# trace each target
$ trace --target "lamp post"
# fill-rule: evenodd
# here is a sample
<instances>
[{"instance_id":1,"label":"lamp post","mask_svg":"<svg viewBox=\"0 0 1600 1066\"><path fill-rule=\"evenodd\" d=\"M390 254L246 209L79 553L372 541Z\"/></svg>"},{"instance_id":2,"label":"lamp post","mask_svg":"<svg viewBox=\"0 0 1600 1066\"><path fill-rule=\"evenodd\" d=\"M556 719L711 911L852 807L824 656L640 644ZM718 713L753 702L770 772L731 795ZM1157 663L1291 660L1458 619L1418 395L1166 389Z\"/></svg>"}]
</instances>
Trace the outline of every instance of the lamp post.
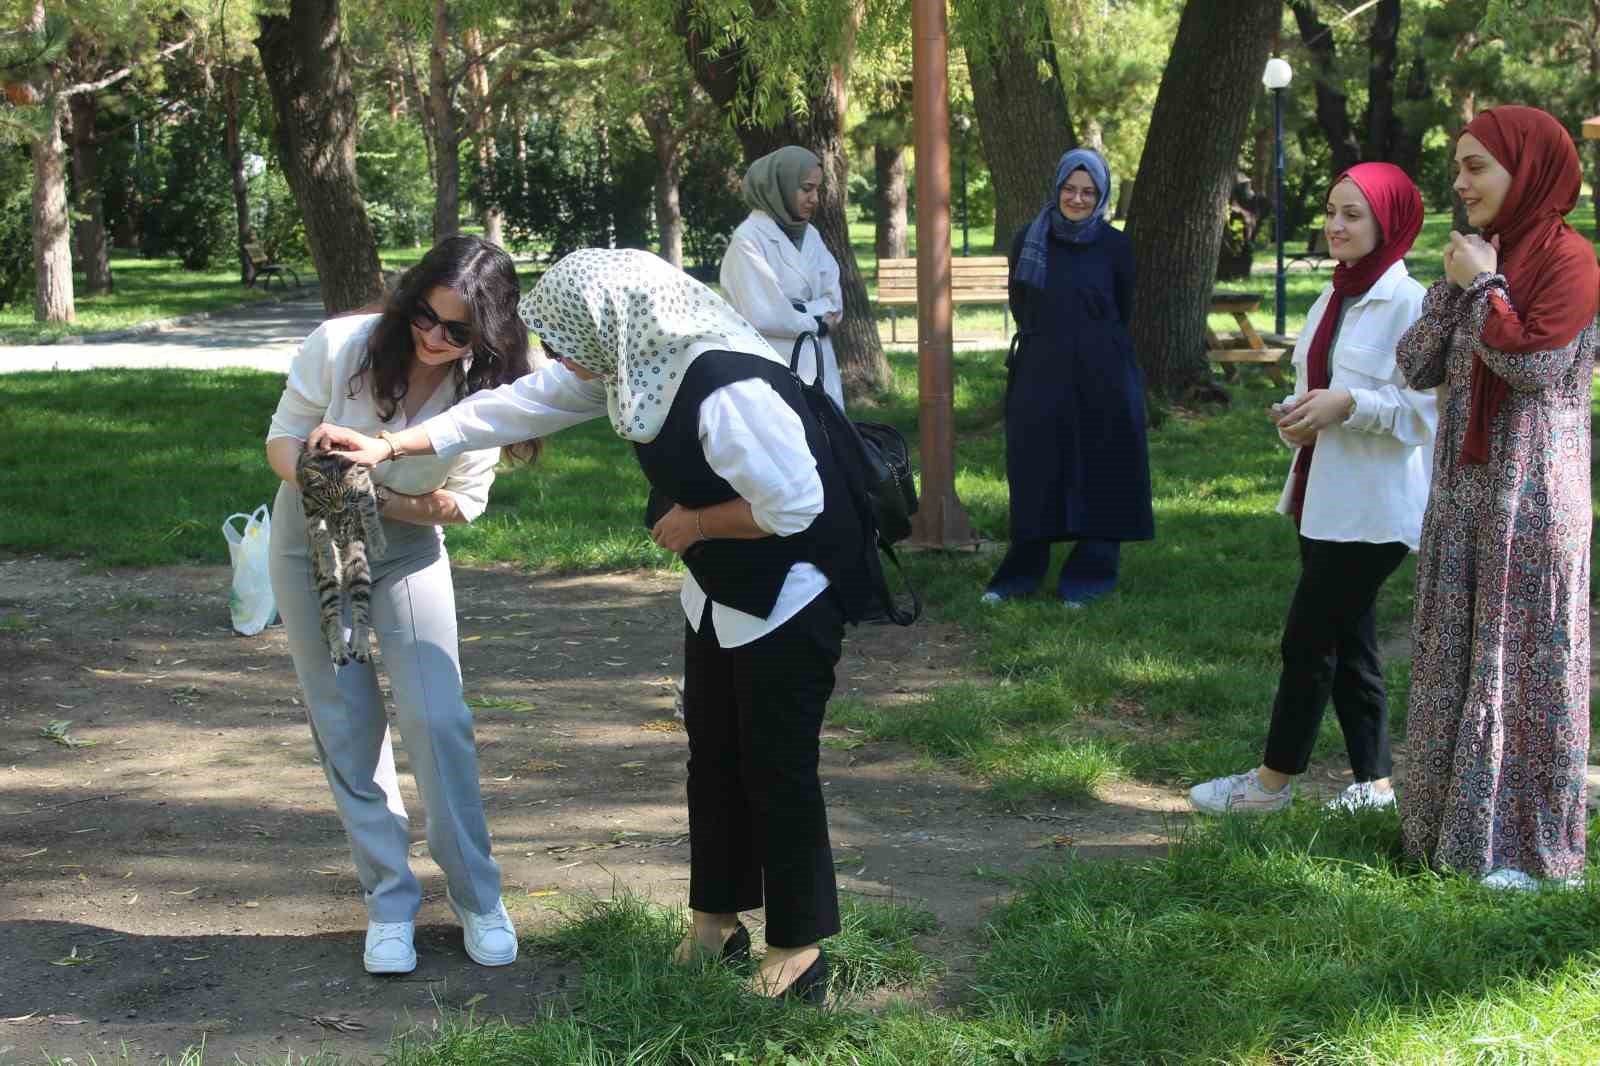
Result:
<instances>
[{"instance_id":1,"label":"lamp post","mask_svg":"<svg viewBox=\"0 0 1600 1066\"><path fill-rule=\"evenodd\" d=\"M959 144L960 160L961 206L962 234L962 256L967 258L969 249L968 230L968 202L966 137L972 125L971 117L963 113L956 117L956 126L960 135Z\"/></svg>"},{"instance_id":2,"label":"lamp post","mask_svg":"<svg viewBox=\"0 0 1600 1066\"><path fill-rule=\"evenodd\" d=\"M1283 189L1285 164L1282 99L1284 90L1291 82L1292 70L1288 62L1279 56L1268 59L1262 78L1263 85L1273 92L1274 102L1275 196L1274 194L1276 252L1275 331L1281 338L1286 327L1285 316L1286 288L1283 223Z\"/></svg>"}]
</instances>

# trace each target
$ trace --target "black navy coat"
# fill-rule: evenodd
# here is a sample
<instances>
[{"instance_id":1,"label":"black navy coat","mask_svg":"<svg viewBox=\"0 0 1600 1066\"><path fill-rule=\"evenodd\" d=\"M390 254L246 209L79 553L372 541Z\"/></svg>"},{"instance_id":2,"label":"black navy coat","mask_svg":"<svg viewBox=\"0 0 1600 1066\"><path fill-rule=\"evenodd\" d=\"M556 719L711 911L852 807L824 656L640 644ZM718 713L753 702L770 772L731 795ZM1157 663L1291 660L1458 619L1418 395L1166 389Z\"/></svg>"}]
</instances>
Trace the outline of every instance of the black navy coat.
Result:
<instances>
[{"instance_id":1,"label":"black navy coat","mask_svg":"<svg viewBox=\"0 0 1600 1066\"><path fill-rule=\"evenodd\" d=\"M1015 266L1027 228L1019 231L1012 245L1009 302L1019 330L1009 362L1005 420L1012 540L1146 540L1154 538L1143 381L1129 334L1134 284L1134 262L1130 240L1108 224L1092 242L1074 246L1049 237L1046 289L1042 292L1017 280Z\"/></svg>"}]
</instances>

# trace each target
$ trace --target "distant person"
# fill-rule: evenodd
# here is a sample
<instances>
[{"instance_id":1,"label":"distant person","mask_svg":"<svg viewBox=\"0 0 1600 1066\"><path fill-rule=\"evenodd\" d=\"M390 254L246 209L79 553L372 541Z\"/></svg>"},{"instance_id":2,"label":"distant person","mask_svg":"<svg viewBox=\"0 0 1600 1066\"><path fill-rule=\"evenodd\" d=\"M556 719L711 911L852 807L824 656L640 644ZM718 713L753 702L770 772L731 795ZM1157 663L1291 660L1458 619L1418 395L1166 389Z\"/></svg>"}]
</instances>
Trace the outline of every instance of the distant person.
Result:
<instances>
[{"instance_id":1,"label":"distant person","mask_svg":"<svg viewBox=\"0 0 1600 1066\"><path fill-rule=\"evenodd\" d=\"M810 221L817 208L823 176L820 158L801 146L788 146L762 157L752 164L743 178L743 196L752 213L735 229L721 263L720 283L727 301L786 359L790 358L797 336L809 331L818 337L823 359L826 391L843 408L844 399L831 332L841 322L844 308L839 267ZM810 382L817 370L809 344L804 349L799 369L802 379Z\"/></svg>"},{"instance_id":2,"label":"distant person","mask_svg":"<svg viewBox=\"0 0 1600 1066\"><path fill-rule=\"evenodd\" d=\"M1422 309L1423 287L1409 276L1403 260L1421 229L1424 208L1418 188L1402 170L1388 163L1361 163L1342 173L1326 195L1324 231L1337 268L1311 310L1294 351L1296 393L1270 410L1281 438L1296 449L1277 509L1295 520L1302 569L1281 639L1282 667L1261 766L1253 770L1205 782L1189 791L1194 808L1211 813L1261 813L1286 808L1293 796L1293 778L1306 772L1330 696L1343 731L1354 780L1333 803L1345 809L1380 809L1394 805L1387 699L1376 626L1376 599L1385 581L1419 543L1433 453L1436 395L1409 388L1396 362L1395 346Z\"/></svg>"},{"instance_id":3,"label":"distant person","mask_svg":"<svg viewBox=\"0 0 1600 1066\"><path fill-rule=\"evenodd\" d=\"M1112 179L1105 158L1091 149L1073 149L1060 158L1048 201L1031 224L1017 232L1010 251L1009 302L1018 327L1009 359L1005 411L1006 468L1010 494L1010 547L981 599L988 605L1034 592L1045 578L1054 542L1075 542L1056 583L1056 594L1071 608L1111 593L1117 584L1122 543L1154 538L1143 380L1130 339L1135 267L1131 242L1106 219Z\"/></svg>"},{"instance_id":4,"label":"distant person","mask_svg":"<svg viewBox=\"0 0 1600 1066\"><path fill-rule=\"evenodd\" d=\"M1457 140L1455 190L1485 238L1452 233L1444 256L1445 278L1428 289L1421 318L1399 343L1399 363L1413 389L1445 385L1431 495L1423 526L1414 605L1406 780L1400 801L1404 846L1412 858L1480 877L1491 887L1517 889L1582 882L1586 844L1585 787L1590 725L1591 403L1600 269L1591 242L1563 221L1579 198L1583 174L1571 137L1555 118L1536 108L1509 106L1487 109L1471 121Z\"/></svg>"},{"instance_id":5,"label":"distant person","mask_svg":"<svg viewBox=\"0 0 1600 1066\"><path fill-rule=\"evenodd\" d=\"M539 436L607 414L665 505L651 529L654 542L684 559L684 644L692 928L674 956L686 962L705 952L726 962L749 957L751 939L738 914L764 905L767 951L749 987L766 995L823 1002L830 970L819 941L840 931L837 888L819 768L820 732L842 647L844 622L865 615L870 586L862 551L863 531L838 465L787 364L755 330L706 287L646 251L583 249L556 262L521 306L524 319L558 362L389 438L403 455L446 453ZM386 457L386 442L327 425L316 436L369 465Z\"/></svg>"},{"instance_id":6,"label":"distant person","mask_svg":"<svg viewBox=\"0 0 1600 1066\"><path fill-rule=\"evenodd\" d=\"M371 661L334 666L322 630L295 463L318 424L334 420L380 437L445 411L471 393L517 379L528 372L528 333L516 316L519 289L514 266L506 252L474 236L444 239L407 271L380 313L331 318L307 338L293 361L266 440L267 461L281 479L273 512L269 574L305 703L313 742L350 845L369 914L363 961L368 973L404 973L415 969L414 922L423 896L408 863L409 819L401 796L377 668ZM470 522L484 511L500 450L493 446L448 457L399 457L380 442L385 461L373 473L388 551L371 565L371 614L413 775L424 807L430 854L445 873L448 903L463 924L467 954L483 966L509 965L518 955L517 937L501 897L501 870L493 858L482 800L471 712L464 702L452 575L441 526ZM537 444L525 440L510 450L531 460Z\"/></svg>"}]
</instances>

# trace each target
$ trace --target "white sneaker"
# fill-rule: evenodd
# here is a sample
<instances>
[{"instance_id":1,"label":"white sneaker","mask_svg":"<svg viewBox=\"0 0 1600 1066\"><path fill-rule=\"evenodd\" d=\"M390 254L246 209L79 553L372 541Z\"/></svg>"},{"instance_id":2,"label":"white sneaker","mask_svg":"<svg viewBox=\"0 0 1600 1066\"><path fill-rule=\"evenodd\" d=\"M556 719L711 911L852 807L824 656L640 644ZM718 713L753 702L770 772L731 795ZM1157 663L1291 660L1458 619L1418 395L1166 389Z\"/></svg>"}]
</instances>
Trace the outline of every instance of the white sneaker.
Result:
<instances>
[{"instance_id":1,"label":"white sneaker","mask_svg":"<svg viewBox=\"0 0 1600 1066\"><path fill-rule=\"evenodd\" d=\"M1189 793L1190 802L1196 810L1214 814L1237 813L1252 814L1272 812L1286 808L1293 799L1294 789L1292 782L1287 784L1279 792L1271 792L1261 786L1255 769L1246 773L1217 778L1193 787Z\"/></svg>"},{"instance_id":2,"label":"white sneaker","mask_svg":"<svg viewBox=\"0 0 1600 1066\"><path fill-rule=\"evenodd\" d=\"M1540 881L1525 872L1510 868L1502 868L1493 871L1481 879L1479 883L1486 887L1499 890L1534 891L1541 887Z\"/></svg>"},{"instance_id":3,"label":"white sneaker","mask_svg":"<svg viewBox=\"0 0 1600 1066\"><path fill-rule=\"evenodd\" d=\"M413 972L417 963L417 957L414 947L414 923L409 921L388 923L369 921L366 934L363 962L367 972L375 974Z\"/></svg>"},{"instance_id":4,"label":"white sneaker","mask_svg":"<svg viewBox=\"0 0 1600 1066\"><path fill-rule=\"evenodd\" d=\"M980 604L986 606L997 606L1003 602L1003 598L999 593L991 591L986 591L979 599Z\"/></svg>"},{"instance_id":5,"label":"white sneaker","mask_svg":"<svg viewBox=\"0 0 1600 1066\"><path fill-rule=\"evenodd\" d=\"M1371 782L1356 782L1349 786L1326 804L1327 810L1353 812L1364 810L1379 810L1393 807L1397 801L1393 790L1377 790Z\"/></svg>"},{"instance_id":6,"label":"white sneaker","mask_svg":"<svg viewBox=\"0 0 1600 1066\"><path fill-rule=\"evenodd\" d=\"M494 912L484 915L472 914L460 906L447 892L447 903L463 925L465 949L472 960L484 966L503 966L514 962L518 956L518 941L509 915L502 901L497 901Z\"/></svg>"}]
</instances>

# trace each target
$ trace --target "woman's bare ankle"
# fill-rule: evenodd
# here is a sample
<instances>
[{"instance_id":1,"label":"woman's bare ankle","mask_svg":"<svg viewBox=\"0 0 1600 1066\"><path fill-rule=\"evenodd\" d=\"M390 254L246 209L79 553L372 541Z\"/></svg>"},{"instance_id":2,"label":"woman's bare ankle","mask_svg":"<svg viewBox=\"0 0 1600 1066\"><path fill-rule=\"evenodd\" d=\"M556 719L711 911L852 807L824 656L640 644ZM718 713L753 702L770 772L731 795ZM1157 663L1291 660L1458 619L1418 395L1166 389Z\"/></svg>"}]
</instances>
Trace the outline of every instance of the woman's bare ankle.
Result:
<instances>
[{"instance_id":1,"label":"woman's bare ankle","mask_svg":"<svg viewBox=\"0 0 1600 1066\"><path fill-rule=\"evenodd\" d=\"M1292 776L1276 771L1264 766L1259 766L1257 772L1257 780L1264 789L1271 792L1279 792L1292 781Z\"/></svg>"}]
</instances>

